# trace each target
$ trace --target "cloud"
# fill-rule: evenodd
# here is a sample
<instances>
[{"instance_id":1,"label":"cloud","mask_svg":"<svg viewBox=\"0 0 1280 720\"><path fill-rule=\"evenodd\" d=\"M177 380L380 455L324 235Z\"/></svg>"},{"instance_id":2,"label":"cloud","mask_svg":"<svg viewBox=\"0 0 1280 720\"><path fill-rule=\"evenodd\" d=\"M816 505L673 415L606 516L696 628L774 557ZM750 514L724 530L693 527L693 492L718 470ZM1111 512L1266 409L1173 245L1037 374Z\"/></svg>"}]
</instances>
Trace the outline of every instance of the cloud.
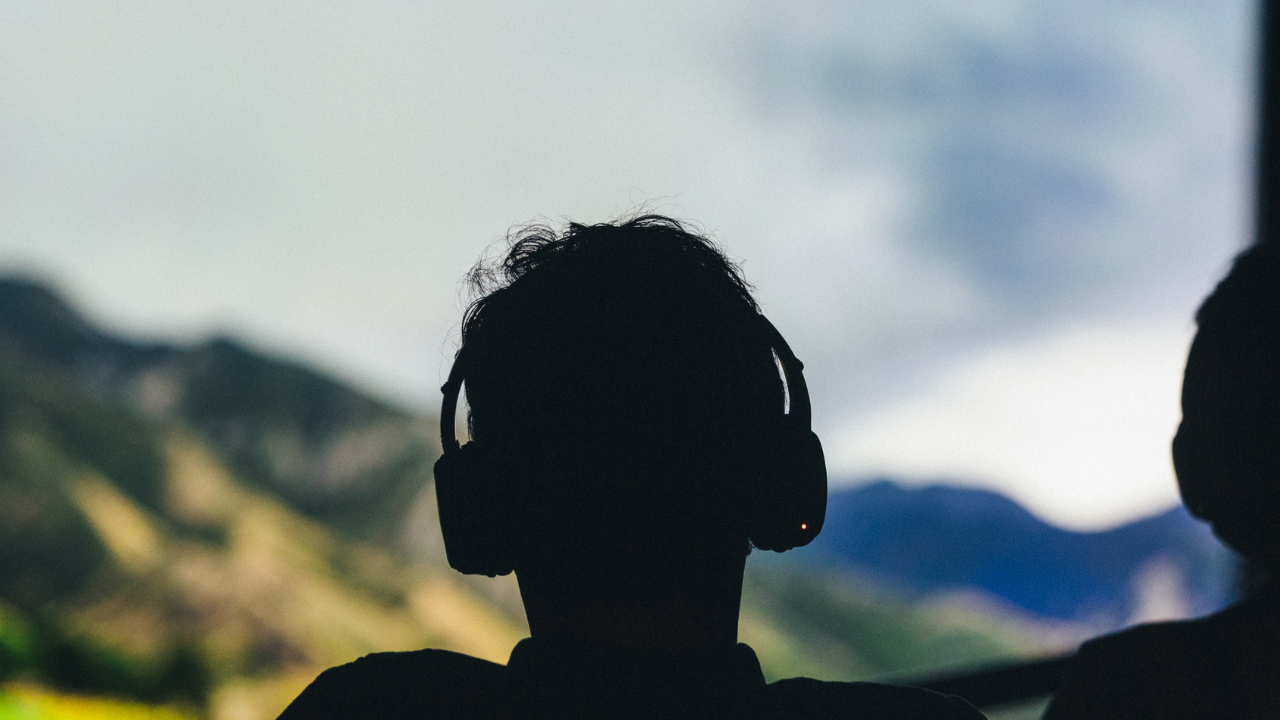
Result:
<instances>
[{"instance_id":1,"label":"cloud","mask_svg":"<svg viewBox=\"0 0 1280 720\"><path fill-rule=\"evenodd\" d=\"M1064 526L1093 529L1161 510L1179 501L1168 448L1180 417L1178 402L1182 365L1191 336L1190 325L1165 327L1087 326L1063 329L1045 337L991 346L955 365L918 395L853 423L825 439L830 468L846 481L889 473L916 482L949 481L993 487L1017 499L1042 516Z\"/></svg>"},{"instance_id":2,"label":"cloud","mask_svg":"<svg viewBox=\"0 0 1280 720\"><path fill-rule=\"evenodd\" d=\"M1018 308L1032 314L1078 309L1081 297L1112 294L1166 262L1170 251L1237 244L1241 209L1198 203L1199 198L1220 199L1226 187L1237 194L1246 180L1250 105L1248 15L1245 4L1077 3L990 2L968 12L946 2L931 11L915 2L893 11L819 3L779 6L769 31L758 33L758 100L765 111L782 123L823 121L813 150L833 173L891 169L914 189L912 205L901 208L909 223L897 240L924 254L949 258L957 272L996 299L1023 298ZM1194 232L1170 232L1179 225L1194 227Z\"/></svg>"},{"instance_id":3,"label":"cloud","mask_svg":"<svg viewBox=\"0 0 1280 720\"><path fill-rule=\"evenodd\" d=\"M822 235L805 235L771 257L761 288L787 288L771 298L773 308L800 329L817 388L828 388L837 411L822 420L828 428L873 411L984 345L1093 320L1182 322L1248 235L1251 9L1246 3L1050 3L1011 1L979 3L772 3L746 52L756 110L766 125L789 129L805 159L803 175L831 188L852 187L862 178L878 178L893 189L894 204L873 216L879 239L869 242L866 218ZM757 204L786 219L768 228L811 228L811 203L795 203L790 195ZM797 290L805 273L821 290Z\"/></svg>"}]
</instances>

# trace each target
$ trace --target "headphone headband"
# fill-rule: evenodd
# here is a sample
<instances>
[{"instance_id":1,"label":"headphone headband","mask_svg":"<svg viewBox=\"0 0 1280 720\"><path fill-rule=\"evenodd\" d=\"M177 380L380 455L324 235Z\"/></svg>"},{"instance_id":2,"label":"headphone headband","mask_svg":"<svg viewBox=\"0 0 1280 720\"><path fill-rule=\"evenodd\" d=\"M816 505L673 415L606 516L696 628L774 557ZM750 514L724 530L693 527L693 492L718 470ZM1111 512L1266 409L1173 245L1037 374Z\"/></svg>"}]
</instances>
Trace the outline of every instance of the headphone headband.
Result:
<instances>
[{"instance_id":1,"label":"headphone headband","mask_svg":"<svg viewBox=\"0 0 1280 720\"><path fill-rule=\"evenodd\" d=\"M812 431L812 417L811 403L803 373L803 363L796 357L783 337L773 324L764 315L758 315L760 325L768 343L779 358L787 384L788 410L787 417L793 424L798 424L803 431Z\"/></svg>"},{"instance_id":2,"label":"headphone headband","mask_svg":"<svg viewBox=\"0 0 1280 720\"><path fill-rule=\"evenodd\" d=\"M466 372L465 358L467 354L465 346L458 351L446 382L441 387L443 402L440 417L440 434L443 453L455 452L461 448L456 436L455 425L457 403Z\"/></svg>"}]
</instances>

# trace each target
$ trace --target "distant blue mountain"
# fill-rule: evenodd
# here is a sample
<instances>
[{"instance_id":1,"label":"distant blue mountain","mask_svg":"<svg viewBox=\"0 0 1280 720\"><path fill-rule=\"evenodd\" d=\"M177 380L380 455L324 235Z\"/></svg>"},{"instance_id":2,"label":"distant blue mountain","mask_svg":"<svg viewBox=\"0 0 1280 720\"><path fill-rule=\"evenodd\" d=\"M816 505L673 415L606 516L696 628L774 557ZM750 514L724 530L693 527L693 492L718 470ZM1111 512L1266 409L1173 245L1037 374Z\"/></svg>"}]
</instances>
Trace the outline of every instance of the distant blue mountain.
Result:
<instances>
[{"instance_id":1,"label":"distant blue mountain","mask_svg":"<svg viewBox=\"0 0 1280 720\"><path fill-rule=\"evenodd\" d=\"M959 588L979 588L1030 612L1050 618L1123 621L1133 608L1135 575L1147 563L1161 556L1181 571L1185 598L1195 614L1213 611L1230 601L1234 562L1232 554L1215 539L1207 525L1194 519L1181 507L1107 531L1074 532L1047 524L1007 497L994 492L949 486L907 487L883 480L830 494L826 526L813 544L794 553L794 561L851 568L892 587L920 594Z\"/></svg>"}]
</instances>

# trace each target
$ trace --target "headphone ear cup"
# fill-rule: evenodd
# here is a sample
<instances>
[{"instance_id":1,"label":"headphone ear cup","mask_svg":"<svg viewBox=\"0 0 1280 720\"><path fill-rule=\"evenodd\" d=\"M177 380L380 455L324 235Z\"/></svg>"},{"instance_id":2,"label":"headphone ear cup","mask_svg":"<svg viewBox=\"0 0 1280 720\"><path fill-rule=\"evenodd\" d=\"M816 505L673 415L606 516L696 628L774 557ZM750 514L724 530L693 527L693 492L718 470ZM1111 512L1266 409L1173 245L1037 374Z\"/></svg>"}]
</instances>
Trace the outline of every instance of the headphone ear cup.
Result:
<instances>
[{"instance_id":1,"label":"headphone ear cup","mask_svg":"<svg viewBox=\"0 0 1280 720\"><path fill-rule=\"evenodd\" d=\"M784 432L771 461L766 463L758 480L750 511L749 539L756 548L780 552L808 544L818 535L824 523L827 498L827 477L824 454L818 437L810 431Z\"/></svg>"},{"instance_id":2,"label":"headphone ear cup","mask_svg":"<svg viewBox=\"0 0 1280 720\"><path fill-rule=\"evenodd\" d=\"M501 482L501 470L474 441L457 450L445 453L435 462L434 475L439 517L447 558L451 567L465 574L495 576L509 574L514 569L511 529L512 512Z\"/></svg>"}]
</instances>

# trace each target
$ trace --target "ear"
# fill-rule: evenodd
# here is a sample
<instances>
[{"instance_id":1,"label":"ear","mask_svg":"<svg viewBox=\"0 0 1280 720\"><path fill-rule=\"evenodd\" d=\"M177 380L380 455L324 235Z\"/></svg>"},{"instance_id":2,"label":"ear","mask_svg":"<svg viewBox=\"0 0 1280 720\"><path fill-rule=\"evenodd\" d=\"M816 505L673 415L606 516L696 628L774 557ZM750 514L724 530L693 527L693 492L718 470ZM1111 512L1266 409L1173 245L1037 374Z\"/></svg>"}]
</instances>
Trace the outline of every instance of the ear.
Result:
<instances>
[{"instance_id":1,"label":"ear","mask_svg":"<svg viewBox=\"0 0 1280 720\"><path fill-rule=\"evenodd\" d=\"M451 567L465 574L480 574L492 577L512 573L514 550L512 536L513 511L501 464L495 462L473 441L455 451L447 452L436 461L434 471L439 517L447 557Z\"/></svg>"},{"instance_id":2,"label":"ear","mask_svg":"<svg viewBox=\"0 0 1280 720\"><path fill-rule=\"evenodd\" d=\"M777 453L777 461L762 470L753 499L749 537L753 545L759 549L780 552L808 544L818 535L824 524L827 499L827 477L824 454L818 437L811 431L784 432Z\"/></svg>"}]
</instances>

